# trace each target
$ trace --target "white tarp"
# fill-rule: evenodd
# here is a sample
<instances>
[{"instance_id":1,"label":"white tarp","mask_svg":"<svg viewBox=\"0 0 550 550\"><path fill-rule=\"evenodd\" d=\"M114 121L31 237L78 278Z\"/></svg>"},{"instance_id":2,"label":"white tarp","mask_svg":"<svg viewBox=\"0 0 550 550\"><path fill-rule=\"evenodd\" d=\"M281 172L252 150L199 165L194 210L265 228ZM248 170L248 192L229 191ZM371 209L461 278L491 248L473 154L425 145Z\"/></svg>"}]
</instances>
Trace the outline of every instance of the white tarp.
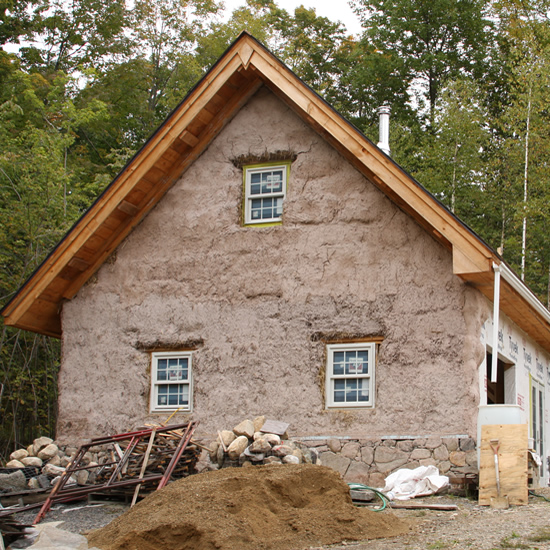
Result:
<instances>
[{"instance_id":1,"label":"white tarp","mask_svg":"<svg viewBox=\"0 0 550 550\"><path fill-rule=\"evenodd\" d=\"M425 496L437 493L449 484L449 478L439 474L439 470L434 466L422 466L415 469L401 469L389 475L385 480L386 484L382 491L387 496L389 500L407 500L419 496Z\"/></svg>"}]
</instances>

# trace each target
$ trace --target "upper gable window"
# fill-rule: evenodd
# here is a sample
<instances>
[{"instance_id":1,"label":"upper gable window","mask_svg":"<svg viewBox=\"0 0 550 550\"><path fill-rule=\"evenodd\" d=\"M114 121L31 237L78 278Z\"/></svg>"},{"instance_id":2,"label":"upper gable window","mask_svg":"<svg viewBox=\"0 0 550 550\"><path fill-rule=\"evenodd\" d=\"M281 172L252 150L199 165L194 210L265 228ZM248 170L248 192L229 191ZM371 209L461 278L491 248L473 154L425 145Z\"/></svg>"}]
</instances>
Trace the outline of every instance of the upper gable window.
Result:
<instances>
[{"instance_id":1,"label":"upper gable window","mask_svg":"<svg viewBox=\"0 0 550 550\"><path fill-rule=\"evenodd\" d=\"M281 164L259 165L244 167L244 183L245 189L244 224L272 224L281 223L282 219L283 207L286 192L290 163L279 163Z\"/></svg>"}]
</instances>

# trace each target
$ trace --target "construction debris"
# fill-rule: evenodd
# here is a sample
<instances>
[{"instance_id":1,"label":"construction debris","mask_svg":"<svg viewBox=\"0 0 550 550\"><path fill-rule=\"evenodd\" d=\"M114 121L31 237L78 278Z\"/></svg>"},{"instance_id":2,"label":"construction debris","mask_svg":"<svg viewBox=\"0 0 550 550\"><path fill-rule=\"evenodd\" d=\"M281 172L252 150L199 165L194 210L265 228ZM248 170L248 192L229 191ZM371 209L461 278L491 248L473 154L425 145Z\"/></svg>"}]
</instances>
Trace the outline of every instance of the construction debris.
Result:
<instances>
[{"instance_id":1,"label":"construction debris","mask_svg":"<svg viewBox=\"0 0 550 550\"><path fill-rule=\"evenodd\" d=\"M13 510L0 511L0 517L8 514L42 506L34 522L40 522L54 502L67 502L80 499L89 494L111 493L115 492L133 495L134 504L141 490L143 495L152 490L161 488L171 479L177 479L193 473L201 450L195 445L191 445L190 441L197 424L196 422L175 425L144 428L137 431L94 439L77 449L64 468L48 463L43 467L41 476L46 478L53 488L43 504L37 504ZM21 473L9 472L10 479L15 473L20 484Z\"/></svg>"}]
</instances>

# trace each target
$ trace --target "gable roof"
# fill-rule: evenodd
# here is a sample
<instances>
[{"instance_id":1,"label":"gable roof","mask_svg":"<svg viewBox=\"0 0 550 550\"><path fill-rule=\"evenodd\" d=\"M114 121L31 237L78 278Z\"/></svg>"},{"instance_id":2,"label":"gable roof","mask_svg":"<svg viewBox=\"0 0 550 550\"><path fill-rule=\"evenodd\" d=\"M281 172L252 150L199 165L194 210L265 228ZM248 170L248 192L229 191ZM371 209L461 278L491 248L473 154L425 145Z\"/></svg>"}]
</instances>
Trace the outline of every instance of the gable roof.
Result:
<instances>
[{"instance_id":1,"label":"gable roof","mask_svg":"<svg viewBox=\"0 0 550 550\"><path fill-rule=\"evenodd\" d=\"M61 337L61 308L64 301L72 298L123 240L157 203L169 188L207 147L222 129L261 86L265 85L395 203L426 229L435 239L452 252L454 273L493 300L493 264L502 265L504 278L501 287L501 310L550 352L550 313L505 265L502 258L367 138L306 85L279 60L249 34L243 32L107 188L21 288L1 312L8 325L56 337Z\"/></svg>"}]
</instances>

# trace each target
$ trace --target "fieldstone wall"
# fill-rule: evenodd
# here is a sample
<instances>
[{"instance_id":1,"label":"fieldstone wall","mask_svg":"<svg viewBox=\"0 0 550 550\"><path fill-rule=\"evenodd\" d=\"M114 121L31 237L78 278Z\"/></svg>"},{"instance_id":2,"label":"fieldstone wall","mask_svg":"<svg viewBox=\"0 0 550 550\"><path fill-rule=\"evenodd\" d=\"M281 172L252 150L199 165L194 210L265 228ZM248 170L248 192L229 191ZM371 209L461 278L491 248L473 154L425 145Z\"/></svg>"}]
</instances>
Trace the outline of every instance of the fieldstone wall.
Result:
<instances>
[{"instance_id":1,"label":"fieldstone wall","mask_svg":"<svg viewBox=\"0 0 550 550\"><path fill-rule=\"evenodd\" d=\"M346 482L360 483L373 487L383 487L387 476L398 469L407 468L412 469L422 466L435 465L441 474L457 478L478 474L476 443L475 439L468 437L448 436L444 437L432 436L434 437L398 439L393 438L351 439L347 438L313 439L302 438L301 442L310 448L315 449L323 465L333 468L341 474Z\"/></svg>"}]
</instances>

